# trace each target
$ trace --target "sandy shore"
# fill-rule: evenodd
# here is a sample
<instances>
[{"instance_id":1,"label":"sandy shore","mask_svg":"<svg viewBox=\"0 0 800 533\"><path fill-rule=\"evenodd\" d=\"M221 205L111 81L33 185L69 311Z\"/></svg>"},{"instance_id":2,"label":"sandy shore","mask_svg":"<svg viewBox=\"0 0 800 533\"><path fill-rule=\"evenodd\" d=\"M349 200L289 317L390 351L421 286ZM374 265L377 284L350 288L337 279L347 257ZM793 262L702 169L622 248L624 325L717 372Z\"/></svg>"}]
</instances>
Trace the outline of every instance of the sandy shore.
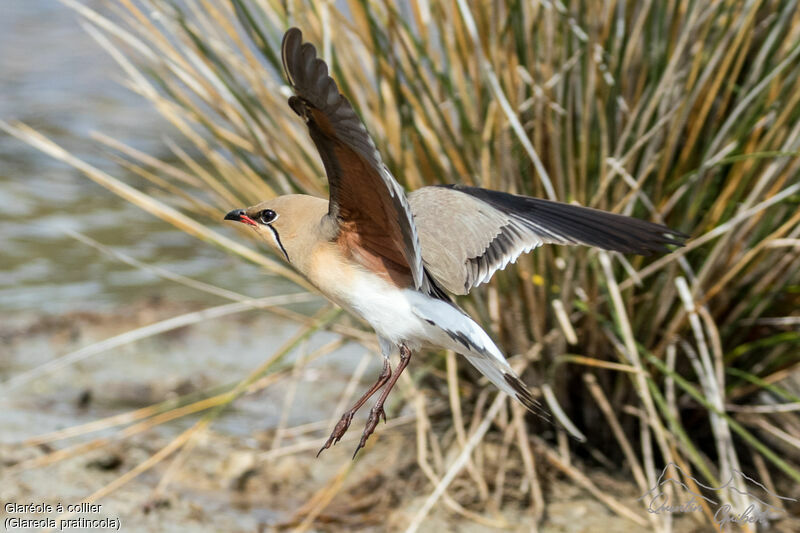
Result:
<instances>
[{"instance_id":1,"label":"sandy shore","mask_svg":"<svg viewBox=\"0 0 800 533\"><path fill-rule=\"evenodd\" d=\"M356 461L350 460L355 443L347 440L318 457L314 456L354 371L361 369L364 384L379 371L379 360L354 343L349 344L256 392L240 398L193 441L189 453L172 456L97 500L98 510L74 515L89 520L119 521L124 532L154 531L243 532L295 529L313 515L312 530L331 531L356 528L368 531L402 531L434 488L417 463L415 415L408 405L391 415ZM300 326L263 312L251 312L179 329L110 350L40 377L3 394L0 502L18 504L73 505L119 480L160 451L200 418L197 414L180 418L137 432L131 422L64 439L25 444L28 439L204 391L239 380L297 332ZM76 313L47 319L20 316L4 324L0 333L5 349L0 364L4 380L86 346L135 328L195 310L151 301L129 306L116 313ZM648 530L611 513L609 509L544 463L540 466L548 507L540 531L563 532ZM506 478L502 502L478 524L453 513L440 503L424 523L422 531L483 531L504 523L513 531L530 531L532 517L527 498L512 468ZM598 471L592 481L636 510L636 488L631 483ZM456 478L449 493L469 508L485 509L485 503L463 499L475 492L467 476ZM306 356L337 337L332 333L317 333L287 359ZM59 512L17 513L1 510L2 518L56 519ZM55 462L58 450L93 441L91 448ZM361 431L359 419L348 437L357 438ZM489 434L490 442L502 436Z\"/></svg>"}]
</instances>

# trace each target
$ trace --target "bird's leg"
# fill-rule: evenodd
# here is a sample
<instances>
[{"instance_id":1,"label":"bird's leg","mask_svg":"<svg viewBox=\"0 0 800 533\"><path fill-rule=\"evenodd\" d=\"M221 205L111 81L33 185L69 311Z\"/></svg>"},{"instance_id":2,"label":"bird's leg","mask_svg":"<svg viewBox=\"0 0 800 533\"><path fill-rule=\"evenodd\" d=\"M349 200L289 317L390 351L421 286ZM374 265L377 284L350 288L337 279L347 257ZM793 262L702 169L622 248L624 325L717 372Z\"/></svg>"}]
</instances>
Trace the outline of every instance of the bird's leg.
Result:
<instances>
[{"instance_id":1,"label":"bird's leg","mask_svg":"<svg viewBox=\"0 0 800 533\"><path fill-rule=\"evenodd\" d=\"M392 373L388 358L385 357L382 371L376 382L359 399L352 408L345 412L333 430L329 438L317 454L317 457L324 450L337 443L347 431L354 415L361 406L378 390L391 378Z\"/></svg>"},{"instance_id":2,"label":"bird's leg","mask_svg":"<svg viewBox=\"0 0 800 533\"><path fill-rule=\"evenodd\" d=\"M410 361L411 355L411 351L406 345L402 344L399 347L400 357L400 361L393 374L389 380L374 406L370 411L366 425L359 444L355 451L353 458L357 454L360 449L364 447L369 436L373 433L379 422L381 415L386 420L384 409L384 404L388 396L399 377Z\"/></svg>"}]
</instances>

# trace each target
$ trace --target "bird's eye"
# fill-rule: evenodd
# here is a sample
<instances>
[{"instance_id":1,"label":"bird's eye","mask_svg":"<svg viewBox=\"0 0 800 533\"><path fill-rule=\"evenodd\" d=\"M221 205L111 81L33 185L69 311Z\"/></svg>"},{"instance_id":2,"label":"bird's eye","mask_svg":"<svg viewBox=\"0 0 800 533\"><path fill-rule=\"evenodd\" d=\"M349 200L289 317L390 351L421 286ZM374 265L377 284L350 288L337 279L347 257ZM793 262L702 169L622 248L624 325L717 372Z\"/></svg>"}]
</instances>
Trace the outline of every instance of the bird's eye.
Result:
<instances>
[{"instance_id":1,"label":"bird's eye","mask_svg":"<svg viewBox=\"0 0 800 533\"><path fill-rule=\"evenodd\" d=\"M259 213L259 218L261 223L265 224L269 224L275 220L278 216L276 212L270 209L265 209Z\"/></svg>"}]
</instances>

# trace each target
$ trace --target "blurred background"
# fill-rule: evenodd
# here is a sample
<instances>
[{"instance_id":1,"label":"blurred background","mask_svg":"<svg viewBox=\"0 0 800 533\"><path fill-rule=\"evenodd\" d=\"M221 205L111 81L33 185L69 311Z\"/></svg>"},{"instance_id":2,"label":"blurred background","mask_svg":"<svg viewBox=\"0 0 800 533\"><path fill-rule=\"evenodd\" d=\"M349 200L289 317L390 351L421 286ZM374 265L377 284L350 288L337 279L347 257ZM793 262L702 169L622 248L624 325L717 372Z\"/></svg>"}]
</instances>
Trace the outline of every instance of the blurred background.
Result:
<instances>
[{"instance_id":1,"label":"blurred background","mask_svg":"<svg viewBox=\"0 0 800 533\"><path fill-rule=\"evenodd\" d=\"M738 526L743 530L793 530L800 508L800 388L798 381L800 330L800 18L795 1L661 2L307 2L164 0L90 2L35 0L4 5L0 19L0 258L0 440L3 502L102 502L102 516L118 517L129 531L336 530L355 527L378 530L708 531L722 528L714 513L725 502L740 513L754 501L765 522ZM419 356L393 396L388 422L354 462L351 439L313 458L341 413L380 370L373 334L364 325L331 307L241 229L220 223L227 210L291 191L325 196L326 180L304 126L288 107L278 54L282 32L297 25L331 65L332 75L360 113L394 175L408 188L457 182L579 203L660 222L692 236L686 249L662 257L642 258L555 247L541 248L459 303L484 324L549 409L588 436L584 444L506 401L451 352ZM691 502L693 491L711 500L692 513L647 513L648 495L666 476L685 484L663 489L673 504ZM347 438L358 439L364 411Z\"/></svg>"},{"instance_id":2,"label":"blurred background","mask_svg":"<svg viewBox=\"0 0 800 533\"><path fill-rule=\"evenodd\" d=\"M262 273L211 248L198 246L196 241L108 191L89 182L80 173L5 134L0 139L0 153L3 159L2 215L2 238L5 245L0 297L2 309L13 314L109 310L137 296L161 296L170 300L202 300L202 295L172 283L160 283L158 279L99 255L57 229L69 229L86 233L142 261L153 262L217 284L235 284L254 296L265 294ZM82 29L79 17L68 6L58 2L37 0L4 6L0 39L2 70L2 95L0 113L3 119L17 119L33 126L69 151L102 169L133 179L87 139L91 133L100 131L155 157L169 156L164 140L174 130L147 101L122 86L123 76L112 58ZM104 2L86 4L100 8Z\"/></svg>"}]
</instances>

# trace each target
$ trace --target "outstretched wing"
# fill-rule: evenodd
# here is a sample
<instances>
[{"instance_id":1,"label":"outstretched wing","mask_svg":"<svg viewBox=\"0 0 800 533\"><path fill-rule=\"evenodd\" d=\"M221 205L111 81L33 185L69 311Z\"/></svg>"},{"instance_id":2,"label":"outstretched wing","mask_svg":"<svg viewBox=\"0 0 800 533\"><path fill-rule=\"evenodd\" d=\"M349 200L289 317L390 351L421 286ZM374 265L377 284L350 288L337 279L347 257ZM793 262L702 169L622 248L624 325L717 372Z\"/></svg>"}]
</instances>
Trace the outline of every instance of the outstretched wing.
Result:
<instances>
[{"instance_id":1,"label":"outstretched wing","mask_svg":"<svg viewBox=\"0 0 800 533\"><path fill-rule=\"evenodd\" d=\"M410 194L409 199L422 246L424 266L438 284L454 294L467 294L471 288L488 281L496 271L504 268L523 254L545 243L594 246L608 250L646 255L656 252L668 252L667 244L682 245L686 235L659 224L589 208L473 187L449 185L425 187Z\"/></svg>"},{"instance_id":2,"label":"outstretched wing","mask_svg":"<svg viewBox=\"0 0 800 533\"><path fill-rule=\"evenodd\" d=\"M282 46L282 61L288 80L296 95L289 99L290 107L306 121L311 137L319 152L328 178L330 191L329 216L339 227L338 241L355 259L373 270L413 281L415 287L424 289L426 285L417 233L404 191L388 171L365 127L346 98L339 91L335 82L328 74L328 67L322 59L317 58L314 46L303 42L301 30L292 27L284 36Z\"/></svg>"}]
</instances>

